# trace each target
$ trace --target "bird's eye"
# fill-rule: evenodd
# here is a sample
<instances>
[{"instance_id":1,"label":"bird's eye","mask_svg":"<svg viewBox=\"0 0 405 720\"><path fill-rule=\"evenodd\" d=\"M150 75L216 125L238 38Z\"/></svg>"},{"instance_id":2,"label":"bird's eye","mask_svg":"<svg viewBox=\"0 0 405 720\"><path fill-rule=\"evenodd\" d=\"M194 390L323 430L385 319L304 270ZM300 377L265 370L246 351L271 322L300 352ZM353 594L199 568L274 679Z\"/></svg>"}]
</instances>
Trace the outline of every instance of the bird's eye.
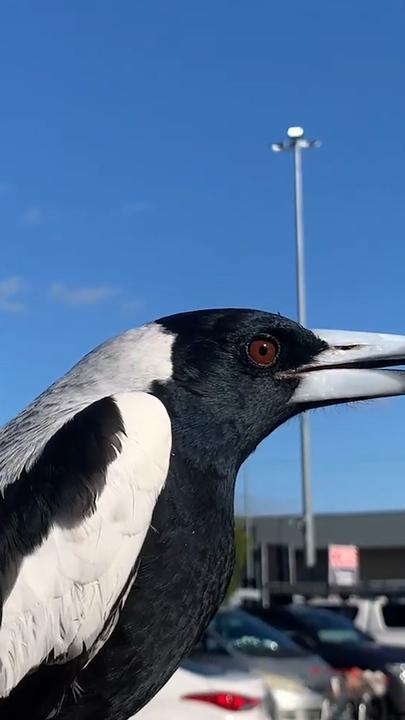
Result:
<instances>
[{"instance_id":1,"label":"bird's eye","mask_svg":"<svg viewBox=\"0 0 405 720\"><path fill-rule=\"evenodd\" d=\"M270 367L275 361L279 353L279 346L276 340L272 338L259 338L251 341L247 347L247 353L250 360L256 365L263 367Z\"/></svg>"}]
</instances>

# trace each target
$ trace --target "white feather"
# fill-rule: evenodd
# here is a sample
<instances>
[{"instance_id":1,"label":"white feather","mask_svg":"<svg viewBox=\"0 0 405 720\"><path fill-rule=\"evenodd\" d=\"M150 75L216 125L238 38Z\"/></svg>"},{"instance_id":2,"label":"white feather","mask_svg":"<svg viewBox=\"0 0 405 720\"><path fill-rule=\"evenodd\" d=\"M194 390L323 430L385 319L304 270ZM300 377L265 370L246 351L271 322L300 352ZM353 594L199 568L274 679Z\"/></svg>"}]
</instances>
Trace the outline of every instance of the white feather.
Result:
<instances>
[{"instance_id":1,"label":"white feather","mask_svg":"<svg viewBox=\"0 0 405 720\"><path fill-rule=\"evenodd\" d=\"M171 431L170 420L164 405L154 396L144 393L129 393L114 396L124 421L126 435L121 437L122 451L108 468L105 486L98 500L94 514L72 530L54 526L47 538L32 554L24 559L15 584L3 607L3 616L0 631L0 697L6 697L29 671L44 662L49 655L64 661L79 655L83 650L101 646L99 636L134 567L150 524L156 500L164 485L168 470L171 447Z\"/></svg>"},{"instance_id":2,"label":"white feather","mask_svg":"<svg viewBox=\"0 0 405 720\"><path fill-rule=\"evenodd\" d=\"M119 335L99 346L81 360L66 375L56 382L12 420L0 429L0 492L17 479L24 468L29 470L51 437L70 419L89 405L103 398L121 393L148 392L154 381L166 382L172 377L172 348L175 337L157 323L152 323Z\"/></svg>"}]
</instances>

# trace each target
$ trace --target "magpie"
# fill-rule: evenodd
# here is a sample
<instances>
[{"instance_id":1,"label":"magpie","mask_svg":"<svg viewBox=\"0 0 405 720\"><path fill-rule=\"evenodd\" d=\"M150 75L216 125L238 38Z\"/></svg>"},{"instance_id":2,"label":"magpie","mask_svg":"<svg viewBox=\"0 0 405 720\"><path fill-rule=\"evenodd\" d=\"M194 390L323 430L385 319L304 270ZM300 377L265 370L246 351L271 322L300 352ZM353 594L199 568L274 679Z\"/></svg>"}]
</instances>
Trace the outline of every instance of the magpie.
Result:
<instances>
[{"instance_id":1,"label":"magpie","mask_svg":"<svg viewBox=\"0 0 405 720\"><path fill-rule=\"evenodd\" d=\"M234 566L233 524L235 479L242 463L271 432L301 411L356 400L405 394L405 371L384 368L405 363L405 337L364 333L311 331L280 315L245 309L220 309L188 312L165 317L111 339L94 350L0 430L0 716L2 720L126 720L144 706L165 683L205 629L223 599Z\"/></svg>"}]
</instances>

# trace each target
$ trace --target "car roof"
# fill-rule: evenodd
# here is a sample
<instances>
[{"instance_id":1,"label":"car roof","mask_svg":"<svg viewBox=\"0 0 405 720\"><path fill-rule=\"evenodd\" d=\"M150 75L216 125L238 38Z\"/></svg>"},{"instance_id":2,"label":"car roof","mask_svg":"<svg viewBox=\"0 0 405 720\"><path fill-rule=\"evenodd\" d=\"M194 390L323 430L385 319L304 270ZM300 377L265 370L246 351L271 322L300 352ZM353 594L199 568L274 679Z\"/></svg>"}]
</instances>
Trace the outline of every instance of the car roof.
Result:
<instances>
[{"instance_id":1,"label":"car roof","mask_svg":"<svg viewBox=\"0 0 405 720\"><path fill-rule=\"evenodd\" d=\"M300 604L289 604L291 605L272 606L263 612L262 618L267 614L270 621L276 624L278 620L282 621L284 619L290 621L293 625L300 626L312 627L314 622L323 620L340 626L352 624L352 620L344 615L338 614L331 610Z\"/></svg>"},{"instance_id":2,"label":"car roof","mask_svg":"<svg viewBox=\"0 0 405 720\"><path fill-rule=\"evenodd\" d=\"M299 618L303 618L316 615L319 616L331 617L337 615L333 611L326 608L296 603L298 604L280 605L275 605L268 608L269 615L274 614L283 615L281 614L291 615Z\"/></svg>"}]
</instances>

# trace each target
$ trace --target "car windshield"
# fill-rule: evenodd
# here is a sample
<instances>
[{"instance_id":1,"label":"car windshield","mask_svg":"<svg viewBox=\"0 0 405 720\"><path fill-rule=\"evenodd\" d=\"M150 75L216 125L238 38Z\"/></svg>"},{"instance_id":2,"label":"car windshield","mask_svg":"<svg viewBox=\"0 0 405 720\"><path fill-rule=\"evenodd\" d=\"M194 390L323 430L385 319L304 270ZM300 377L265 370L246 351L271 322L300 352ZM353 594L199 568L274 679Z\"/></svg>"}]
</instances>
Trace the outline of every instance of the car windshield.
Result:
<instances>
[{"instance_id":1,"label":"car windshield","mask_svg":"<svg viewBox=\"0 0 405 720\"><path fill-rule=\"evenodd\" d=\"M300 655L300 648L283 633L264 622L242 611L236 610L226 610L218 613L210 625L210 630L236 650L249 655L271 656L280 655Z\"/></svg>"},{"instance_id":2,"label":"car windshield","mask_svg":"<svg viewBox=\"0 0 405 720\"><path fill-rule=\"evenodd\" d=\"M317 637L320 642L331 643L361 643L368 642L369 638L355 627L349 619L343 615L339 615L331 611L319 609L313 610L297 608L294 612L295 617L313 633Z\"/></svg>"},{"instance_id":3,"label":"car windshield","mask_svg":"<svg viewBox=\"0 0 405 720\"><path fill-rule=\"evenodd\" d=\"M327 605L323 606L318 604L314 606L318 609L324 609L346 617L352 621L355 620L358 614L358 607L354 605L344 605L346 604L338 605Z\"/></svg>"}]
</instances>

